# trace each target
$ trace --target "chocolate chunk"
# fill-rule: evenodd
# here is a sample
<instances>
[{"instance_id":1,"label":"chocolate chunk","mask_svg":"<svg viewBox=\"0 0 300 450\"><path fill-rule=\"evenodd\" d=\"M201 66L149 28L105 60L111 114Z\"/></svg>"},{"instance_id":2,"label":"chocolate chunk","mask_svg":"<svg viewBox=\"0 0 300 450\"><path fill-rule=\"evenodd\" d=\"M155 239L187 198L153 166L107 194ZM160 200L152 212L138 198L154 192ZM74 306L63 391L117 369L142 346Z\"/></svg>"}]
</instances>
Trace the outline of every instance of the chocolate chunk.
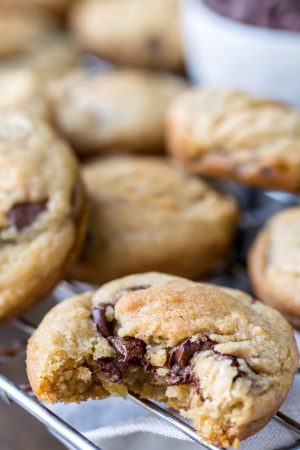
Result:
<instances>
[{"instance_id":1,"label":"chocolate chunk","mask_svg":"<svg viewBox=\"0 0 300 450\"><path fill-rule=\"evenodd\" d=\"M108 337L113 335L113 322L109 322L106 317L106 311L108 306L113 306L109 304L100 304L93 308L91 313L92 319L99 333L101 333L104 337Z\"/></svg>"},{"instance_id":2,"label":"chocolate chunk","mask_svg":"<svg viewBox=\"0 0 300 450\"><path fill-rule=\"evenodd\" d=\"M122 338L116 337L109 337L108 340L110 344L114 347L118 354L121 362L126 364L133 363L139 363L144 360L145 350L145 343L137 338L131 337L126 337Z\"/></svg>"},{"instance_id":3,"label":"chocolate chunk","mask_svg":"<svg viewBox=\"0 0 300 450\"><path fill-rule=\"evenodd\" d=\"M162 50L162 42L160 38L156 36L153 36L147 40L147 46L153 54L160 53Z\"/></svg>"},{"instance_id":4,"label":"chocolate chunk","mask_svg":"<svg viewBox=\"0 0 300 450\"><path fill-rule=\"evenodd\" d=\"M7 217L11 225L12 225L19 231L20 231L27 226L31 225L40 214L44 212L47 208L48 198L47 198L37 202L27 202L15 204L10 210L7 215Z\"/></svg>"},{"instance_id":5,"label":"chocolate chunk","mask_svg":"<svg viewBox=\"0 0 300 450\"><path fill-rule=\"evenodd\" d=\"M171 349L169 353L168 362L169 369L175 364L182 368L184 368L188 365L190 360L195 353L202 351L208 350L214 347L215 343L206 336L204 335L199 335L196 340L186 339L179 345Z\"/></svg>"},{"instance_id":6,"label":"chocolate chunk","mask_svg":"<svg viewBox=\"0 0 300 450\"><path fill-rule=\"evenodd\" d=\"M97 365L99 369L111 382L116 383L120 383L122 379L122 374L123 366L118 364L118 361L114 358L102 358L97 361Z\"/></svg>"},{"instance_id":7,"label":"chocolate chunk","mask_svg":"<svg viewBox=\"0 0 300 450\"><path fill-rule=\"evenodd\" d=\"M170 372L167 377L167 384L171 386L171 385L188 384L198 384L199 380L195 374L190 366L184 367L186 368L181 368L179 365L175 364L172 368Z\"/></svg>"}]
</instances>

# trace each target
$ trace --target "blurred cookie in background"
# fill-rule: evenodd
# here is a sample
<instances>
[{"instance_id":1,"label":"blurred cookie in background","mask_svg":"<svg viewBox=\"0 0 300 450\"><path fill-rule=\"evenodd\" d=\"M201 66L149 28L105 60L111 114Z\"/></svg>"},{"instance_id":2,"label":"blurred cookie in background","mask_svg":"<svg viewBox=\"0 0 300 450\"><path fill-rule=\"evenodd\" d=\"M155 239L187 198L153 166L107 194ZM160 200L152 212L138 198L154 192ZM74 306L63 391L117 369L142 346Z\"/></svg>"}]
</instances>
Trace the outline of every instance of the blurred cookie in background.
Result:
<instances>
[{"instance_id":1,"label":"blurred cookie in background","mask_svg":"<svg viewBox=\"0 0 300 450\"><path fill-rule=\"evenodd\" d=\"M20 7L24 8L30 8L32 7L37 8L46 12L54 14L58 16L61 16L65 14L73 2L74 4L74 0L0 0L0 7L3 5L9 5L13 7L20 8Z\"/></svg>"},{"instance_id":2,"label":"blurred cookie in background","mask_svg":"<svg viewBox=\"0 0 300 450\"><path fill-rule=\"evenodd\" d=\"M63 32L56 30L52 30L51 32L42 34L40 38L31 43L24 51L6 58L0 58L0 72L8 70L10 71L24 69L30 69L40 78L42 82L47 82L65 75L70 71L80 66L80 53L76 45L69 35Z\"/></svg>"},{"instance_id":3,"label":"blurred cookie in background","mask_svg":"<svg viewBox=\"0 0 300 450\"><path fill-rule=\"evenodd\" d=\"M178 76L147 71L139 71L132 69L121 69L98 74L76 73L71 76L52 84L50 90L50 98L56 123L60 130L80 155L94 154L109 151L117 147L122 151L146 153L156 153L164 151L164 119L165 113L171 101L188 86L184 80Z\"/></svg>"},{"instance_id":4,"label":"blurred cookie in background","mask_svg":"<svg viewBox=\"0 0 300 450\"><path fill-rule=\"evenodd\" d=\"M0 113L0 165L1 169L0 186L0 316L0 321L18 315L50 292L57 282L64 277L68 266L73 260L82 241L86 223L86 200L77 160L67 144L58 137L44 121L22 112Z\"/></svg>"},{"instance_id":5,"label":"blurred cookie in background","mask_svg":"<svg viewBox=\"0 0 300 450\"><path fill-rule=\"evenodd\" d=\"M300 192L300 115L299 111L285 104L262 98L253 97L243 92L209 88L195 88L177 98L168 111L166 120L167 126L166 132L169 152L186 168L196 173L204 175L230 179L242 182L251 186L295 192Z\"/></svg>"},{"instance_id":6,"label":"blurred cookie in background","mask_svg":"<svg viewBox=\"0 0 300 450\"><path fill-rule=\"evenodd\" d=\"M165 271L169 273L195 278L203 275L210 271L229 249L235 232L238 219L238 210L236 202L232 196L216 190L203 180L195 176L187 174L162 157L119 156L111 158L97 159L83 166L83 176L90 202L90 212L87 235L79 258L71 270L71 276L77 279L93 283L102 283L129 274L151 270Z\"/></svg>"},{"instance_id":7,"label":"blurred cookie in background","mask_svg":"<svg viewBox=\"0 0 300 450\"><path fill-rule=\"evenodd\" d=\"M250 278L253 284L255 291L261 300L282 312L293 325L300 330L300 207L293 207L285 210L273 216L259 233L250 252L248 260L248 267Z\"/></svg>"},{"instance_id":8,"label":"blurred cookie in background","mask_svg":"<svg viewBox=\"0 0 300 450\"><path fill-rule=\"evenodd\" d=\"M0 33L1 37L0 42L0 63L2 58L19 55L21 53L26 52L41 39L44 34L52 31L54 24L49 17L42 14L36 10L31 8L15 8L7 4L2 5L0 1Z\"/></svg>"},{"instance_id":9,"label":"blurred cookie in background","mask_svg":"<svg viewBox=\"0 0 300 450\"><path fill-rule=\"evenodd\" d=\"M26 111L26 112L40 117L46 120L50 119L50 108L43 92L43 87L38 76L33 71L24 69L17 70L0 71L0 89L1 93L0 100L0 114L7 111L18 110Z\"/></svg>"},{"instance_id":10,"label":"blurred cookie in background","mask_svg":"<svg viewBox=\"0 0 300 450\"><path fill-rule=\"evenodd\" d=\"M125 2L121 0L82 0L71 9L70 20L71 27L84 49L114 63L178 71L183 69L183 56L178 19L178 10L179 0L129 0Z\"/></svg>"}]
</instances>

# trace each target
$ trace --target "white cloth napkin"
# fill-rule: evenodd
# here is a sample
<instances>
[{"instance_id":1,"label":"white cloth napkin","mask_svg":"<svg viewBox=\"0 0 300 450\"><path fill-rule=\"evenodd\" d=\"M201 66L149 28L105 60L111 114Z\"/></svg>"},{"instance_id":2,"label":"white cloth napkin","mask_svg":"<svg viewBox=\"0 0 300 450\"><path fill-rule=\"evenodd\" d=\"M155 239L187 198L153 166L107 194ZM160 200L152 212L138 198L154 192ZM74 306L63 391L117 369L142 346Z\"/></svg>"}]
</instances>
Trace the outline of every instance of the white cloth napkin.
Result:
<instances>
[{"instance_id":1,"label":"white cloth napkin","mask_svg":"<svg viewBox=\"0 0 300 450\"><path fill-rule=\"evenodd\" d=\"M145 410L129 400L117 398L109 398L101 401L90 401L77 405L55 405L51 408L66 421L82 432L103 450L120 450L125 448L132 450L170 450L195 450L203 447L193 442L179 430L151 414L145 414ZM276 420L272 420L265 428L255 435L242 443L241 450L275 450L289 445L298 441L298 449L300 449L300 436L295 433ZM300 376L298 375L292 388L281 410L300 422ZM300 333L296 333L296 338L300 349Z\"/></svg>"}]
</instances>

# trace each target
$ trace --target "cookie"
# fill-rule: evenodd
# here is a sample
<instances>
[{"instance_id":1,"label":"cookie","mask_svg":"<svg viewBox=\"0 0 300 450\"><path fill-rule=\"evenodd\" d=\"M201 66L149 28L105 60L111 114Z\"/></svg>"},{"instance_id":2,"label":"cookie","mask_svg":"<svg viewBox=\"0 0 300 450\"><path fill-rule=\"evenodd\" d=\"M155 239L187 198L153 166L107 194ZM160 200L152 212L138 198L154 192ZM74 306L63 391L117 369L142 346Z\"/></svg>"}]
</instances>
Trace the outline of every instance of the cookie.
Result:
<instances>
[{"instance_id":1,"label":"cookie","mask_svg":"<svg viewBox=\"0 0 300 450\"><path fill-rule=\"evenodd\" d=\"M258 234L250 252L248 262L249 275L255 290L261 300L282 312L294 326L300 330L300 297L299 293L300 283L300 240L299 236L300 224L300 207L294 207L285 210L273 216Z\"/></svg>"},{"instance_id":2,"label":"cookie","mask_svg":"<svg viewBox=\"0 0 300 450\"><path fill-rule=\"evenodd\" d=\"M70 271L73 278L96 283L102 283L132 273L157 270L194 278L208 273L230 248L237 224L238 214L237 206L233 197L216 190L203 180L185 173L171 164L168 160L158 157L120 157L95 160L83 166L83 175L90 202L90 214L87 235L80 256Z\"/></svg>"},{"instance_id":3,"label":"cookie","mask_svg":"<svg viewBox=\"0 0 300 450\"><path fill-rule=\"evenodd\" d=\"M84 49L114 63L170 70L181 70L183 66L183 56L178 19L178 0L127 0L125 7L123 0L112 0L108 1L98 0L83 0L74 6L71 12L71 26L80 43Z\"/></svg>"},{"instance_id":4,"label":"cookie","mask_svg":"<svg viewBox=\"0 0 300 450\"><path fill-rule=\"evenodd\" d=\"M57 126L78 152L83 155L108 151L117 147L122 151L147 153L162 152L164 145L164 135L163 124L165 113L171 101L187 87L184 80L175 76L144 71L128 70L124 69L93 75L81 73L77 73L53 85L50 93L50 97Z\"/></svg>"},{"instance_id":5,"label":"cookie","mask_svg":"<svg viewBox=\"0 0 300 450\"><path fill-rule=\"evenodd\" d=\"M53 26L53 24L49 18L35 10L22 8L15 8L8 4L6 5L0 4L0 33L1 37L0 42L0 57L6 57L24 52L38 41L44 33L49 31Z\"/></svg>"},{"instance_id":6,"label":"cookie","mask_svg":"<svg viewBox=\"0 0 300 450\"><path fill-rule=\"evenodd\" d=\"M34 7L49 13L49 12L54 14L60 16L66 13L68 9L75 0L1 0L2 4L8 4L16 8L16 9L21 7L25 9Z\"/></svg>"},{"instance_id":7,"label":"cookie","mask_svg":"<svg viewBox=\"0 0 300 450\"><path fill-rule=\"evenodd\" d=\"M11 112L0 116L0 165L1 169L0 190L0 321L18 315L39 299L47 294L65 274L67 266L74 258L83 237L86 219L86 205L78 164L68 146L56 136L50 128L42 120L24 113Z\"/></svg>"},{"instance_id":8,"label":"cookie","mask_svg":"<svg viewBox=\"0 0 300 450\"><path fill-rule=\"evenodd\" d=\"M206 175L236 180L252 186L256 186L268 189L277 189L295 192L300 190L300 112L286 105L263 99L255 98L241 92L206 88L202 89L195 88L179 97L170 108L167 119L167 139L170 152L187 168L195 172Z\"/></svg>"},{"instance_id":9,"label":"cookie","mask_svg":"<svg viewBox=\"0 0 300 450\"><path fill-rule=\"evenodd\" d=\"M166 403L192 421L198 433L204 440L223 448L232 444L237 448L240 441L261 429L277 411L291 386L298 364L298 352L291 328L281 314L240 291L192 282L184 279L157 273L148 273L123 278L107 284L97 291L83 294L64 301L49 312L29 341L27 357L27 368L29 379L35 395L47 402L77 402L91 398L104 398L109 395L125 396L131 392Z\"/></svg>"},{"instance_id":10,"label":"cookie","mask_svg":"<svg viewBox=\"0 0 300 450\"><path fill-rule=\"evenodd\" d=\"M51 32L46 32L37 40L21 52L16 55L12 55L8 58L0 60L0 73L7 70L11 71L16 70L24 70L28 69L34 72L40 79L46 90L49 81L52 81L66 75L69 72L79 67L80 63L80 56L78 48L72 39L65 33L53 29Z\"/></svg>"},{"instance_id":11,"label":"cookie","mask_svg":"<svg viewBox=\"0 0 300 450\"><path fill-rule=\"evenodd\" d=\"M14 70L0 71L0 89L1 93L0 102L0 114L12 110L23 110L30 114L36 115L47 120L50 120L50 111L47 100L43 94L43 89L39 79L33 71L22 69L18 70Z\"/></svg>"}]
</instances>

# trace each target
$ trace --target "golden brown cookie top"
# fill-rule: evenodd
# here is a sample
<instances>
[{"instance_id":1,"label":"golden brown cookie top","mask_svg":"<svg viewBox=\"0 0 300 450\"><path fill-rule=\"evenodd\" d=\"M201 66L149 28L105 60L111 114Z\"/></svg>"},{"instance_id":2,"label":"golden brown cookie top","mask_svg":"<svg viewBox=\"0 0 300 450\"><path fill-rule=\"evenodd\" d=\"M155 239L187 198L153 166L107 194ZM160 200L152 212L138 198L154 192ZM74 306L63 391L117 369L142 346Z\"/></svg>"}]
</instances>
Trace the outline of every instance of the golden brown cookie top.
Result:
<instances>
[{"instance_id":1,"label":"golden brown cookie top","mask_svg":"<svg viewBox=\"0 0 300 450\"><path fill-rule=\"evenodd\" d=\"M132 69L120 69L96 74L90 74L77 72L56 83L52 84L50 91L55 118L59 127L80 153L97 153L110 148L118 147L130 152L138 151L142 153L152 152L161 152L164 142L163 127L165 112L171 101L186 88L187 84L183 79L174 75L164 74L148 71L139 71Z\"/></svg>"},{"instance_id":2,"label":"golden brown cookie top","mask_svg":"<svg viewBox=\"0 0 300 450\"><path fill-rule=\"evenodd\" d=\"M248 359L258 368L267 372L275 372L280 369L280 364L286 365L285 359L292 347L293 337L291 328L284 318L276 311L253 299L248 295L236 290L195 282L165 274L151 273L127 277L108 283L98 290L92 300L94 306L100 303L110 303L115 304L115 315L118 325L117 332L120 337L133 336L150 344L162 344L169 347L176 345L186 338L200 335L204 335L216 343L216 350L226 353L235 354ZM273 350L276 345L277 360L273 360L274 356ZM292 358L297 359L297 354L295 350ZM262 356L257 358L260 351Z\"/></svg>"}]
</instances>

